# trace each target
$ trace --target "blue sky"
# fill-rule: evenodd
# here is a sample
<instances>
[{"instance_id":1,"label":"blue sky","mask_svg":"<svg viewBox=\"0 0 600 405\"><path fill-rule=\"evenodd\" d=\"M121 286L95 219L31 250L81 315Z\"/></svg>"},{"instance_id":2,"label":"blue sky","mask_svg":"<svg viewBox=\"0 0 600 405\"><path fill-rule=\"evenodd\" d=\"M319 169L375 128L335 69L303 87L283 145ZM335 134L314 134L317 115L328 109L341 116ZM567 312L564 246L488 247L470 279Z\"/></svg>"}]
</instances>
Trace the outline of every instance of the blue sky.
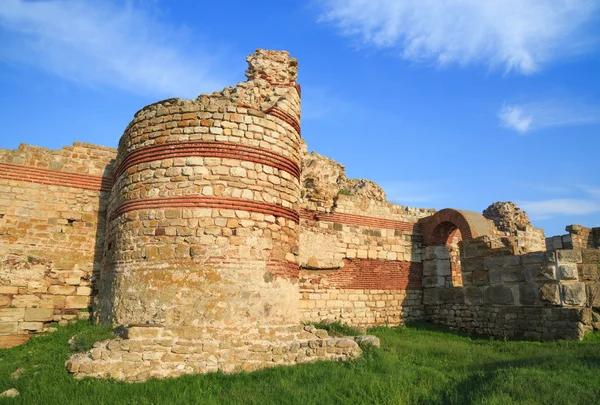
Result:
<instances>
[{"instance_id":1,"label":"blue sky","mask_svg":"<svg viewBox=\"0 0 600 405\"><path fill-rule=\"evenodd\" d=\"M405 0L213 1L0 0L0 148L17 148L20 142L57 149L77 141L114 146L136 110L150 103L170 97L192 98L244 80L245 57L257 48L285 49L300 60L299 81L303 88L303 136L311 149L345 164L348 176L372 179L384 187L390 200L403 205L437 208L453 207L480 212L494 201L513 201L527 211L534 225L545 228L547 236L564 233L565 225L576 223L600 227L600 182L597 162L600 142L600 3L596 0Z\"/></svg>"}]
</instances>

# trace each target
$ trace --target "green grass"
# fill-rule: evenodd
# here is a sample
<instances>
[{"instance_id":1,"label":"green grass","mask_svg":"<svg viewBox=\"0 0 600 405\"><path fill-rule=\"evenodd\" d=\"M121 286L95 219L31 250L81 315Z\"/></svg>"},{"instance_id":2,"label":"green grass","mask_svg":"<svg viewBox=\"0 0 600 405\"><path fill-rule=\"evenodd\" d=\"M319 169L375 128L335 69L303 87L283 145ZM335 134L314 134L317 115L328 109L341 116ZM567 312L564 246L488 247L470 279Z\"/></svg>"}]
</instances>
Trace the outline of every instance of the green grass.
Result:
<instances>
[{"instance_id":1,"label":"green grass","mask_svg":"<svg viewBox=\"0 0 600 405\"><path fill-rule=\"evenodd\" d=\"M592 404L600 402L600 336L592 335L581 342L522 342L482 339L453 333L439 327L423 324L394 328L375 328L369 332L381 338L382 349L366 348L363 356L355 361L343 363L323 362L227 376L220 373L163 380L153 380L142 384L88 379L76 381L67 372L64 365L71 353L68 342L72 336L78 335L76 351L88 346L94 341L107 338L111 331L102 327L92 327L83 322L59 329L54 334L33 338L25 345L0 352L0 392L14 387L22 394L16 398L3 400L8 404L209 404L432 404ZM19 368L26 369L17 381L9 375Z\"/></svg>"}]
</instances>

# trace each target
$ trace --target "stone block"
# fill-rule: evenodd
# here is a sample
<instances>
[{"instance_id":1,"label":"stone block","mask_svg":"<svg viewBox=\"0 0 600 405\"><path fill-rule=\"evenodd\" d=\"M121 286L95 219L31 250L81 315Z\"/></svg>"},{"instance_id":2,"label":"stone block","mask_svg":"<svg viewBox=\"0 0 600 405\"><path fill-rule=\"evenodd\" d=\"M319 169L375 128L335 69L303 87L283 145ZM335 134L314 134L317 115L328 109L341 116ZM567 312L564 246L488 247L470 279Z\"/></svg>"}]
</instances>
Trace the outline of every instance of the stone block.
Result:
<instances>
[{"instance_id":1,"label":"stone block","mask_svg":"<svg viewBox=\"0 0 600 405\"><path fill-rule=\"evenodd\" d=\"M483 287L464 287L465 304L470 305L483 305L484 301Z\"/></svg>"},{"instance_id":2,"label":"stone block","mask_svg":"<svg viewBox=\"0 0 600 405\"><path fill-rule=\"evenodd\" d=\"M80 296L90 296L92 291L90 287L77 287L76 294Z\"/></svg>"},{"instance_id":3,"label":"stone block","mask_svg":"<svg viewBox=\"0 0 600 405\"><path fill-rule=\"evenodd\" d=\"M541 264L539 265L545 264L546 260L546 252L531 252L525 254L521 256L522 265Z\"/></svg>"},{"instance_id":4,"label":"stone block","mask_svg":"<svg viewBox=\"0 0 600 405\"><path fill-rule=\"evenodd\" d=\"M505 270L501 269L494 269L496 270L491 270L488 272L489 278L489 284L493 285L502 283L503 274Z\"/></svg>"},{"instance_id":5,"label":"stone block","mask_svg":"<svg viewBox=\"0 0 600 405\"><path fill-rule=\"evenodd\" d=\"M440 303L439 292L440 289L436 288L432 288L428 289L423 290L423 301L424 305L436 305Z\"/></svg>"},{"instance_id":6,"label":"stone block","mask_svg":"<svg viewBox=\"0 0 600 405\"><path fill-rule=\"evenodd\" d=\"M489 272L485 271L476 271L472 272L472 283L474 286L478 286L489 285L490 283L489 276Z\"/></svg>"},{"instance_id":7,"label":"stone block","mask_svg":"<svg viewBox=\"0 0 600 405\"><path fill-rule=\"evenodd\" d=\"M437 246L435 247L434 248L434 252L436 259L440 259L444 260L450 258L449 249L445 246Z\"/></svg>"},{"instance_id":8,"label":"stone block","mask_svg":"<svg viewBox=\"0 0 600 405\"><path fill-rule=\"evenodd\" d=\"M488 257L484 258L484 266L485 270L495 270L502 269L504 266L504 257L500 256L502 257Z\"/></svg>"},{"instance_id":9,"label":"stone block","mask_svg":"<svg viewBox=\"0 0 600 405\"><path fill-rule=\"evenodd\" d=\"M19 322L18 327L21 330L25 330L37 332L42 330L43 328L43 322Z\"/></svg>"},{"instance_id":10,"label":"stone block","mask_svg":"<svg viewBox=\"0 0 600 405\"><path fill-rule=\"evenodd\" d=\"M65 308L75 308L80 309L87 308L89 305L89 300L90 300L89 296L67 296L65 300Z\"/></svg>"},{"instance_id":11,"label":"stone block","mask_svg":"<svg viewBox=\"0 0 600 405\"><path fill-rule=\"evenodd\" d=\"M504 270L502 274L502 278L503 282L508 283L520 283L525 282L525 275L522 268L520 267L517 267L513 268L508 268Z\"/></svg>"},{"instance_id":12,"label":"stone block","mask_svg":"<svg viewBox=\"0 0 600 405\"><path fill-rule=\"evenodd\" d=\"M594 308L596 308L600 309L600 282L596 282L594 283L588 283L587 286L588 297L590 305Z\"/></svg>"},{"instance_id":13,"label":"stone block","mask_svg":"<svg viewBox=\"0 0 600 405\"><path fill-rule=\"evenodd\" d=\"M38 321L45 322L52 321L54 316L54 308L25 308L24 321Z\"/></svg>"},{"instance_id":14,"label":"stone block","mask_svg":"<svg viewBox=\"0 0 600 405\"><path fill-rule=\"evenodd\" d=\"M12 301L12 296L10 295L0 295L0 308L8 307L11 305Z\"/></svg>"},{"instance_id":15,"label":"stone block","mask_svg":"<svg viewBox=\"0 0 600 405\"><path fill-rule=\"evenodd\" d=\"M560 305L561 301L560 296L560 290L558 284L543 284L540 289L540 296L541 300L547 303L554 305Z\"/></svg>"},{"instance_id":16,"label":"stone block","mask_svg":"<svg viewBox=\"0 0 600 405\"><path fill-rule=\"evenodd\" d=\"M378 337L370 335L365 335L363 336L355 336L354 339L358 344L368 345L380 348L380 340Z\"/></svg>"},{"instance_id":17,"label":"stone block","mask_svg":"<svg viewBox=\"0 0 600 405\"><path fill-rule=\"evenodd\" d=\"M578 278L578 271L577 264L573 263L568 263L564 264L560 264L558 267L558 271L560 280L577 280Z\"/></svg>"},{"instance_id":18,"label":"stone block","mask_svg":"<svg viewBox=\"0 0 600 405\"><path fill-rule=\"evenodd\" d=\"M0 322L0 334L7 334L16 333L18 329L17 328L18 322L14 321L15 322Z\"/></svg>"},{"instance_id":19,"label":"stone block","mask_svg":"<svg viewBox=\"0 0 600 405\"><path fill-rule=\"evenodd\" d=\"M439 276L449 276L451 273L451 265L449 260L436 260L436 274Z\"/></svg>"},{"instance_id":20,"label":"stone block","mask_svg":"<svg viewBox=\"0 0 600 405\"><path fill-rule=\"evenodd\" d=\"M517 255L512 255L514 256L507 256L503 257L503 266L504 268L520 266L521 264L521 256Z\"/></svg>"},{"instance_id":21,"label":"stone block","mask_svg":"<svg viewBox=\"0 0 600 405\"><path fill-rule=\"evenodd\" d=\"M455 288L441 288L439 291L439 297L441 301L446 304L465 304L465 293L464 288L460 287Z\"/></svg>"},{"instance_id":22,"label":"stone block","mask_svg":"<svg viewBox=\"0 0 600 405\"><path fill-rule=\"evenodd\" d=\"M586 304L586 297L587 299L585 284L583 283L571 283L562 285L563 295L563 304L567 305L576 306L582 306Z\"/></svg>"},{"instance_id":23,"label":"stone block","mask_svg":"<svg viewBox=\"0 0 600 405\"><path fill-rule=\"evenodd\" d=\"M529 282L539 281L540 282L549 281L553 281L557 280L555 265L544 266L532 265L528 265L523 268L523 272L525 276L525 280Z\"/></svg>"},{"instance_id":24,"label":"stone block","mask_svg":"<svg viewBox=\"0 0 600 405\"><path fill-rule=\"evenodd\" d=\"M436 261L432 260L428 260L424 262L423 267L423 275L424 277L435 276L436 274L437 266Z\"/></svg>"},{"instance_id":25,"label":"stone block","mask_svg":"<svg viewBox=\"0 0 600 405\"><path fill-rule=\"evenodd\" d=\"M52 285L48 288L48 292L49 294L60 295L68 295L72 294L76 291L76 287L69 285Z\"/></svg>"},{"instance_id":26,"label":"stone block","mask_svg":"<svg viewBox=\"0 0 600 405\"><path fill-rule=\"evenodd\" d=\"M600 281L600 267L596 264L582 264L578 266L578 271L579 279L583 281Z\"/></svg>"},{"instance_id":27,"label":"stone block","mask_svg":"<svg viewBox=\"0 0 600 405\"><path fill-rule=\"evenodd\" d=\"M162 327L152 326L132 326L124 330L126 331L124 335L125 339L154 339L160 337L163 329Z\"/></svg>"},{"instance_id":28,"label":"stone block","mask_svg":"<svg viewBox=\"0 0 600 405\"><path fill-rule=\"evenodd\" d=\"M600 264L600 249L585 249L581 251L583 263L588 264Z\"/></svg>"},{"instance_id":29,"label":"stone block","mask_svg":"<svg viewBox=\"0 0 600 405\"><path fill-rule=\"evenodd\" d=\"M557 250L557 257L560 263L561 262L578 263L582 263L582 252L579 250Z\"/></svg>"},{"instance_id":30,"label":"stone block","mask_svg":"<svg viewBox=\"0 0 600 405\"><path fill-rule=\"evenodd\" d=\"M467 271L471 272L476 271L483 271L484 269L484 258L479 257L476 257L472 258L467 258L461 259L461 264L463 271Z\"/></svg>"},{"instance_id":31,"label":"stone block","mask_svg":"<svg viewBox=\"0 0 600 405\"><path fill-rule=\"evenodd\" d=\"M425 249L425 260L432 260L436 258L435 256L435 252L436 246L427 246Z\"/></svg>"},{"instance_id":32,"label":"stone block","mask_svg":"<svg viewBox=\"0 0 600 405\"><path fill-rule=\"evenodd\" d=\"M445 277L433 276L431 277L423 277L422 281L422 285L424 288L439 287L443 287L445 284Z\"/></svg>"},{"instance_id":33,"label":"stone block","mask_svg":"<svg viewBox=\"0 0 600 405\"><path fill-rule=\"evenodd\" d=\"M510 287L502 285L493 285L495 286L490 286L484 289L484 303L488 305L515 305L515 298L512 290Z\"/></svg>"},{"instance_id":34,"label":"stone block","mask_svg":"<svg viewBox=\"0 0 600 405\"><path fill-rule=\"evenodd\" d=\"M539 295L539 289L537 283L529 283L525 284L519 284L519 301L520 305L534 305L538 303Z\"/></svg>"},{"instance_id":35,"label":"stone block","mask_svg":"<svg viewBox=\"0 0 600 405\"><path fill-rule=\"evenodd\" d=\"M25 308L4 308L0 310L0 322L4 322L23 321L25 313Z\"/></svg>"},{"instance_id":36,"label":"stone block","mask_svg":"<svg viewBox=\"0 0 600 405\"><path fill-rule=\"evenodd\" d=\"M0 286L0 294L17 294L18 292L18 287L14 286Z\"/></svg>"}]
</instances>

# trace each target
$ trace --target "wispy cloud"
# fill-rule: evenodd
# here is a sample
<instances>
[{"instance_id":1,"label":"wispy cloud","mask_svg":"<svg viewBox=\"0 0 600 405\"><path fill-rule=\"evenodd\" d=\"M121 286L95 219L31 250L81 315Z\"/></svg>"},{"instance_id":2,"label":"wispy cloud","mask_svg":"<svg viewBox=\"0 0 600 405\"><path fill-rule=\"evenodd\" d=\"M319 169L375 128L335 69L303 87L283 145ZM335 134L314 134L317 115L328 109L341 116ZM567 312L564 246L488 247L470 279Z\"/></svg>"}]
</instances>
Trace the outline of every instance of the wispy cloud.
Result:
<instances>
[{"instance_id":1,"label":"wispy cloud","mask_svg":"<svg viewBox=\"0 0 600 405\"><path fill-rule=\"evenodd\" d=\"M522 104L509 105L505 103L498 113L501 124L522 134L532 131L545 128L596 124L600 123L600 105L578 101L553 99Z\"/></svg>"},{"instance_id":2,"label":"wispy cloud","mask_svg":"<svg viewBox=\"0 0 600 405\"><path fill-rule=\"evenodd\" d=\"M415 182L407 181L382 181L377 183L385 190L388 201L402 205L417 205L422 204L430 206L438 206L448 199L448 195L440 190L439 184L434 184L424 181Z\"/></svg>"},{"instance_id":3,"label":"wispy cloud","mask_svg":"<svg viewBox=\"0 0 600 405\"><path fill-rule=\"evenodd\" d=\"M3 0L0 9L0 33L2 37L0 48L0 59L32 65L67 79L90 86L109 86L137 93L173 97L193 97L202 92L214 91L222 87L220 76L212 66L216 58L206 46L189 40L185 27L174 27L161 22L160 18L145 7L131 1L120 7L109 1L57 0L41 1Z\"/></svg>"},{"instance_id":4,"label":"wispy cloud","mask_svg":"<svg viewBox=\"0 0 600 405\"><path fill-rule=\"evenodd\" d=\"M399 49L402 58L416 62L435 62L441 65L452 63L464 64L483 63L492 66L498 65L527 74L534 72L547 62L575 54L586 52L593 48L593 41L585 35L585 25L596 19L600 4L597 0L464 0L460 1L442 0L320 0L323 9L322 20L334 23L344 35L359 39L362 44L383 48Z\"/></svg>"},{"instance_id":5,"label":"wispy cloud","mask_svg":"<svg viewBox=\"0 0 600 405\"><path fill-rule=\"evenodd\" d=\"M600 213L600 188L595 186L581 185L574 185L576 186L564 187L564 195L559 198L555 198L533 201L521 201L517 204L526 211L532 219L542 220L562 216L582 216L591 214Z\"/></svg>"}]
</instances>

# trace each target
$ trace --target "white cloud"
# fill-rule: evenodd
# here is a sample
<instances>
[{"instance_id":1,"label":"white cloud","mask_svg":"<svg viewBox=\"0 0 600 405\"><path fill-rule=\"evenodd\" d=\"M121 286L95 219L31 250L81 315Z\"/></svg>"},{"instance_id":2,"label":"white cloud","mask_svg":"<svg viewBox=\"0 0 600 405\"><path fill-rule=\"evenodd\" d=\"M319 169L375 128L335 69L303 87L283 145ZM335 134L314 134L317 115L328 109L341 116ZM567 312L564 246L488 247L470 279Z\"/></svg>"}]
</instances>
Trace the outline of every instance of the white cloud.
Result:
<instances>
[{"instance_id":1,"label":"white cloud","mask_svg":"<svg viewBox=\"0 0 600 405\"><path fill-rule=\"evenodd\" d=\"M428 204L431 206L436 206L442 204L449 197L441 189L440 185L422 181L417 182L405 181L382 181L377 183L385 190L388 201L402 205L410 205Z\"/></svg>"},{"instance_id":2,"label":"white cloud","mask_svg":"<svg viewBox=\"0 0 600 405\"><path fill-rule=\"evenodd\" d=\"M137 93L173 97L194 97L203 92L211 92L222 87L221 81L212 68L215 58L205 46L188 40L185 27L173 27L163 23L149 11L147 2L137 7L131 1L120 7L108 1L58 0L40 1L4 0L0 10L0 33L3 39L0 48L0 59L33 65L69 80L91 86L110 86Z\"/></svg>"},{"instance_id":3,"label":"white cloud","mask_svg":"<svg viewBox=\"0 0 600 405\"><path fill-rule=\"evenodd\" d=\"M500 120L502 125L508 128L513 129L522 134L527 132L545 128L596 124L600 123L600 105L578 101L570 101L563 99L550 99L552 100L539 101L517 105L510 105L504 104L498 114Z\"/></svg>"},{"instance_id":4,"label":"white cloud","mask_svg":"<svg viewBox=\"0 0 600 405\"><path fill-rule=\"evenodd\" d=\"M517 106L510 106L504 105L498 115L502 122L504 126L515 130L521 133L525 133L530 129L532 122L532 115L524 115L522 108Z\"/></svg>"},{"instance_id":5,"label":"white cloud","mask_svg":"<svg viewBox=\"0 0 600 405\"><path fill-rule=\"evenodd\" d=\"M596 17L600 4L597 0L425 0L320 0L323 10L322 20L335 23L344 35L357 38L364 44L382 48L400 49L402 58L416 62L433 61L441 65L452 63L464 64L483 63L493 66L502 65L508 70L514 70L527 74L537 71L545 62L593 49L592 41L582 34L584 26Z\"/></svg>"},{"instance_id":6,"label":"white cloud","mask_svg":"<svg viewBox=\"0 0 600 405\"><path fill-rule=\"evenodd\" d=\"M519 204L531 217L539 219L544 218L550 218L557 215L586 215L598 212L600 212L600 202L583 199L570 199L554 199L538 201L524 201Z\"/></svg>"}]
</instances>

